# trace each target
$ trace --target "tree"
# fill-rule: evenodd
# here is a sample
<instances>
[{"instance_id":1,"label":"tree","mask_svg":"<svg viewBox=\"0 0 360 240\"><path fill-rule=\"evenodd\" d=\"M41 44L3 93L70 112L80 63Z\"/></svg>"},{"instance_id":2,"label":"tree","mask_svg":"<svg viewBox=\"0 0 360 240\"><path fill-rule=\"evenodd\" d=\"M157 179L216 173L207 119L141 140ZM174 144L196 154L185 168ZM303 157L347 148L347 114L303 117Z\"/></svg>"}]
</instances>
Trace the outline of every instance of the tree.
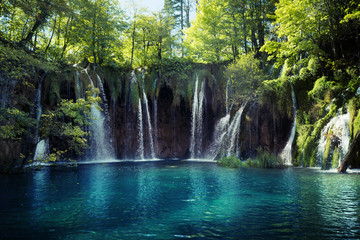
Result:
<instances>
[{"instance_id":1,"label":"tree","mask_svg":"<svg viewBox=\"0 0 360 240\"><path fill-rule=\"evenodd\" d=\"M276 19L275 24L277 39L267 42L261 50L270 54L269 60L275 57L279 64L283 63L285 59L288 59L292 65L300 60L304 61L304 56L315 56L331 64L331 61L342 59L351 59L354 52L351 44L345 44L345 42L358 36L356 32L357 24L344 23L343 25L340 24L342 19L344 19L346 9L350 9L354 4L352 0L347 0L339 2L330 0L320 0L316 1L308 0L299 0L295 1L287 0L279 0L275 14Z\"/></svg>"},{"instance_id":2,"label":"tree","mask_svg":"<svg viewBox=\"0 0 360 240\"><path fill-rule=\"evenodd\" d=\"M190 12L194 2L193 0L165 0L164 3L164 11L165 15L169 18L173 18L173 20L171 26L171 31L173 36L179 41L180 41L181 47L181 56L184 56L185 52L182 44L183 42L184 31L185 29L190 27ZM172 46L174 47L176 51L176 45Z\"/></svg>"},{"instance_id":3,"label":"tree","mask_svg":"<svg viewBox=\"0 0 360 240\"><path fill-rule=\"evenodd\" d=\"M229 65L227 69L229 73L230 77L230 83L234 93L232 97L234 101L235 100L248 100L252 98L256 90L264 78L263 74L260 68L259 69L260 64L260 60L256 59L254 53L250 53L248 54L239 56L236 61Z\"/></svg>"},{"instance_id":4,"label":"tree","mask_svg":"<svg viewBox=\"0 0 360 240\"><path fill-rule=\"evenodd\" d=\"M56 153L52 154L52 160L56 160L61 157L63 153L74 151L72 152L78 155L82 155L84 149L88 148L86 137L89 135L89 131L84 130L86 125L91 125L90 121L92 118L91 109L93 105L99 108L100 97L93 97L100 92L98 89L92 89L86 92L86 98L78 98L75 103L73 100L63 99L61 101L54 110L49 110L41 116L41 119L39 131L41 139L56 138L62 142L62 148Z\"/></svg>"},{"instance_id":5,"label":"tree","mask_svg":"<svg viewBox=\"0 0 360 240\"><path fill-rule=\"evenodd\" d=\"M227 30L225 27L226 14L224 10L225 6L224 2L219 0L201 0L199 3L197 15L193 25L185 31L185 39L184 44L187 50L187 53L189 57L197 61L204 62L217 62L227 60L231 58L231 53L229 47L229 40L226 35Z\"/></svg>"},{"instance_id":6,"label":"tree","mask_svg":"<svg viewBox=\"0 0 360 240\"><path fill-rule=\"evenodd\" d=\"M79 14L76 16L75 23L72 29L72 33L73 41L80 50L83 57L89 58L90 61L100 65L105 62L110 60L114 57L112 54L114 49L118 43L118 39L120 38L120 31L124 26L123 17L122 13L111 0L102 0L94 1L80 0L78 5L79 9Z\"/></svg>"},{"instance_id":7,"label":"tree","mask_svg":"<svg viewBox=\"0 0 360 240\"><path fill-rule=\"evenodd\" d=\"M163 57L169 57L171 54L171 47L173 44L174 40L170 33L172 23L172 19L161 13L154 13L153 15L137 14L135 19L127 32L127 34L124 43L124 54L126 58L130 60L131 65L136 67L141 66L147 66L153 64L159 63Z\"/></svg>"}]
</instances>

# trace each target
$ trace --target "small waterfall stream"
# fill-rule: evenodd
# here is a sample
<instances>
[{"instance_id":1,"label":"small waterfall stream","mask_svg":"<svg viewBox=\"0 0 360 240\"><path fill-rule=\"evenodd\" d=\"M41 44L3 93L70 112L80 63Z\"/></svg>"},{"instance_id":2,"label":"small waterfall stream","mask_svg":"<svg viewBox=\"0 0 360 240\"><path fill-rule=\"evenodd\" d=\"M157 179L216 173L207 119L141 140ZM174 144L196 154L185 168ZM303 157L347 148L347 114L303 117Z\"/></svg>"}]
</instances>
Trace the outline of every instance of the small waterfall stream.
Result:
<instances>
[{"instance_id":1,"label":"small waterfall stream","mask_svg":"<svg viewBox=\"0 0 360 240\"><path fill-rule=\"evenodd\" d=\"M296 113L297 115L296 100L295 92L293 86L293 85L290 79L289 78L289 82L291 87L291 92L293 107L293 111L294 121L292 127L290 136L285 146L280 155L281 158L285 161L285 165L292 165L291 161L292 159L292 147L296 132Z\"/></svg>"},{"instance_id":2,"label":"small waterfall stream","mask_svg":"<svg viewBox=\"0 0 360 240\"><path fill-rule=\"evenodd\" d=\"M44 73L41 78L39 84L36 95L36 103L37 107L36 112L36 121L37 119L35 134L35 140L37 143L34 156L34 160L41 160L46 158L49 153L49 144L48 139L44 139L40 140L39 133L39 129L40 121L42 113L42 106L41 102L42 90L42 84L46 74Z\"/></svg>"},{"instance_id":3,"label":"small waterfall stream","mask_svg":"<svg viewBox=\"0 0 360 240\"><path fill-rule=\"evenodd\" d=\"M142 110L142 105L141 100L139 97L138 106L138 143L139 141L138 155L140 159L144 159L144 145L143 128Z\"/></svg>"},{"instance_id":4,"label":"small waterfall stream","mask_svg":"<svg viewBox=\"0 0 360 240\"><path fill-rule=\"evenodd\" d=\"M229 157L233 155L238 155L237 152L238 141L240 129L240 125L243 111L246 105L246 103L244 103L236 113L229 127L227 134L227 141L226 141L228 145L226 152L226 156Z\"/></svg>"},{"instance_id":5,"label":"small waterfall stream","mask_svg":"<svg viewBox=\"0 0 360 240\"><path fill-rule=\"evenodd\" d=\"M48 156L49 152L49 140L47 139L41 139L37 144L34 156L34 160L43 160Z\"/></svg>"},{"instance_id":6,"label":"small waterfall stream","mask_svg":"<svg viewBox=\"0 0 360 240\"><path fill-rule=\"evenodd\" d=\"M199 94L198 91L198 75L197 75L195 84L194 99L193 97L192 116L191 134L190 145L190 154L191 158L200 157L202 152L203 122L204 101L205 91L205 82L202 82L201 88Z\"/></svg>"},{"instance_id":7,"label":"small waterfall stream","mask_svg":"<svg viewBox=\"0 0 360 240\"><path fill-rule=\"evenodd\" d=\"M154 159L155 157L154 144L153 137L152 133L153 134L151 122L151 119L149 109L147 97L144 90L144 86L143 88L143 100L145 107L146 113L146 117L148 125L148 130L149 140L150 150L151 158Z\"/></svg>"},{"instance_id":8,"label":"small waterfall stream","mask_svg":"<svg viewBox=\"0 0 360 240\"><path fill-rule=\"evenodd\" d=\"M157 82L157 76L156 76L154 81L153 92L153 110L154 128L154 140L155 154L158 153L158 108L156 96Z\"/></svg>"},{"instance_id":9,"label":"small waterfall stream","mask_svg":"<svg viewBox=\"0 0 360 240\"><path fill-rule=\"evenodd\" d=\"M230 114L227 114L227 115L219 120L216 125L215 128L213 136L213 140L209 147L206 156L207 154L207 158L214 160L219 152L224 138L227 133L228 128L229 126L230 118Z\"/></svg>"},{"instance_id":10,"label":"small waterfall stream","mask_svg":"<svg viewBox=\"0 0 360 240\"><path fill-rule=\"evenodd\" d=\"M91 111L93 118L91 121L93 125L90 127L92 135L91 138L91 143L93 154L93 158L98 159L96 160L113 159L114 157L114 152L107 123L108 122L106 119L109 115L106 116L99 108L96 103L91 106ZM103 98L105 95L102 85L100 77L99 76L98 81L102 101L106 101ZM89 79L91 86L95 87L90 75L85 68L85 72ZM108 107L105 104L104 107ZM108 112L107 108L106 110L107 114Z\"/></svg>"}]
</instances>

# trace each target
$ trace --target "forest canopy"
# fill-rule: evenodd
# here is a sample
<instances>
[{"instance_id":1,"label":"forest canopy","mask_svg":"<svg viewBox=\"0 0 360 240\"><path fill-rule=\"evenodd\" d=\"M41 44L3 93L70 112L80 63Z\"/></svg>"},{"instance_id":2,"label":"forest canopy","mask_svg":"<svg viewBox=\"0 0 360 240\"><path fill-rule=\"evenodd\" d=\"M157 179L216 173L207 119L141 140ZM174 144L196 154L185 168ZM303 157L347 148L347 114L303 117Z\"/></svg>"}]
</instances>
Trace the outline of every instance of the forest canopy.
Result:
<instances>
[{"instance_id":1,"label":"forest canopy","mask_svg":"<svg viewBox=\"0 0 360 240\"><path fill-rule=\"evenodd\" d=\"M134 67L158 64L164 59L175 58L188 58L195 62L212 63L222 62L235 59L240 55L254 52L263 64L268 60L276 60L280 65L288 58L293 62L302 61L311 56L316 56L332 65L358 62L359 54L359 37L360 5L354 0L337 1L327 0L314 1L310 0L267 0L198 0L165 0L163 9L159 12L149 13L133 4L132 11L125 12L117 0L54 0L18 0L16 1L2 1L0 5L0 39L3 44L23 49L49 61L59 61L73 64L81 62L85 58L96 65L109 64L129 64ZM196 11L196 17L190 22L190 11Z\"/></svg>"}]
</instances>

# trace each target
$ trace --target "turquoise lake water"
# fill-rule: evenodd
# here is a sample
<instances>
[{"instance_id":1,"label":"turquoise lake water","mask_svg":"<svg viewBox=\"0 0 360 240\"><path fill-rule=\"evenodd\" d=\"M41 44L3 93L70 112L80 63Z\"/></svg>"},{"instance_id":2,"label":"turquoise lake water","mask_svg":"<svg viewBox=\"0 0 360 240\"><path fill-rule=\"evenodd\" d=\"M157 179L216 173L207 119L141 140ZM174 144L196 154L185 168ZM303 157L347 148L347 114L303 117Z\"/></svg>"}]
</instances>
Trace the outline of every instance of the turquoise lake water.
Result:
<instances>
[{"instance_id":1,"label":"turquoise lake water","mask_svg":"<svg viewBox=\"0 0 360 240\"><path fill-rule=\"evenodd\" d=\"M360 175L327 173L315 170L290 168L281 170L257 169L234 169L222 168L213 163L177 161L170 161L134 162L99 164L86 164L73 168L46 168L42 170L14 176L0 176L0 239L181 239L185 238L202 239L360 239Z\"/></svg>"}]
</instances>

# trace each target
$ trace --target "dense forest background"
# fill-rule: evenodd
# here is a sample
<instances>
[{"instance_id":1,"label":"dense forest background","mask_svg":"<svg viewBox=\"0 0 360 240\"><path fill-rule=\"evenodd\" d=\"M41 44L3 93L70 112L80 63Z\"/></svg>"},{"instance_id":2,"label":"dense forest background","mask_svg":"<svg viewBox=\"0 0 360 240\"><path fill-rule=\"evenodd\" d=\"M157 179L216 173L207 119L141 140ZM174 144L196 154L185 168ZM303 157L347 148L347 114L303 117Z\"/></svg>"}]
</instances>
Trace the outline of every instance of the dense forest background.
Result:
<instances>
[{"instance_id":1,"label":"dense forest background","mask_svg":"<svg viewBox=\"0 0 360 240\"><path fill-rule=\"evenodd\" d=\"M82 127L87 124L91 104L99 100L91 89L83 101L74 101L56 96L44 116L40 127L34 113L34 92L38 83L43 76L68 71L77 66L87 67L89 63L97 67L117 68L124 72L139 68L156 69L160 77L178 75L178 86L185 78L184 74L195 66L204 65L224 66L222 74L230 81L231 89L229 98L236 104L246 101L272 102L272 108L291 118L292 114L289 80L293 83L297 99L297 125L296 149L293 154L293 165L314 166L316 158L314 149L322 128L339 111L350 111L351 140L355 138L360 128L359 76L360 72L360 4L354 0L268 0L178 0L164 0L164 10L150 14L133 4L131 12L125 12L116 0L5 0L0 2L0 89L1 93L0 136L2 144L11 149L18 145L21 153L17 158L22 159L23 164L31 158L30 153L34 146L26 144L39 126L41 136L56 135L68 143L67 148L81 151L86 145L86 130ZM196 11L196 17L190 22L190 11ZM61 155L64 150L60 150L54 155Z\"/></svg>"}]
</instances>

